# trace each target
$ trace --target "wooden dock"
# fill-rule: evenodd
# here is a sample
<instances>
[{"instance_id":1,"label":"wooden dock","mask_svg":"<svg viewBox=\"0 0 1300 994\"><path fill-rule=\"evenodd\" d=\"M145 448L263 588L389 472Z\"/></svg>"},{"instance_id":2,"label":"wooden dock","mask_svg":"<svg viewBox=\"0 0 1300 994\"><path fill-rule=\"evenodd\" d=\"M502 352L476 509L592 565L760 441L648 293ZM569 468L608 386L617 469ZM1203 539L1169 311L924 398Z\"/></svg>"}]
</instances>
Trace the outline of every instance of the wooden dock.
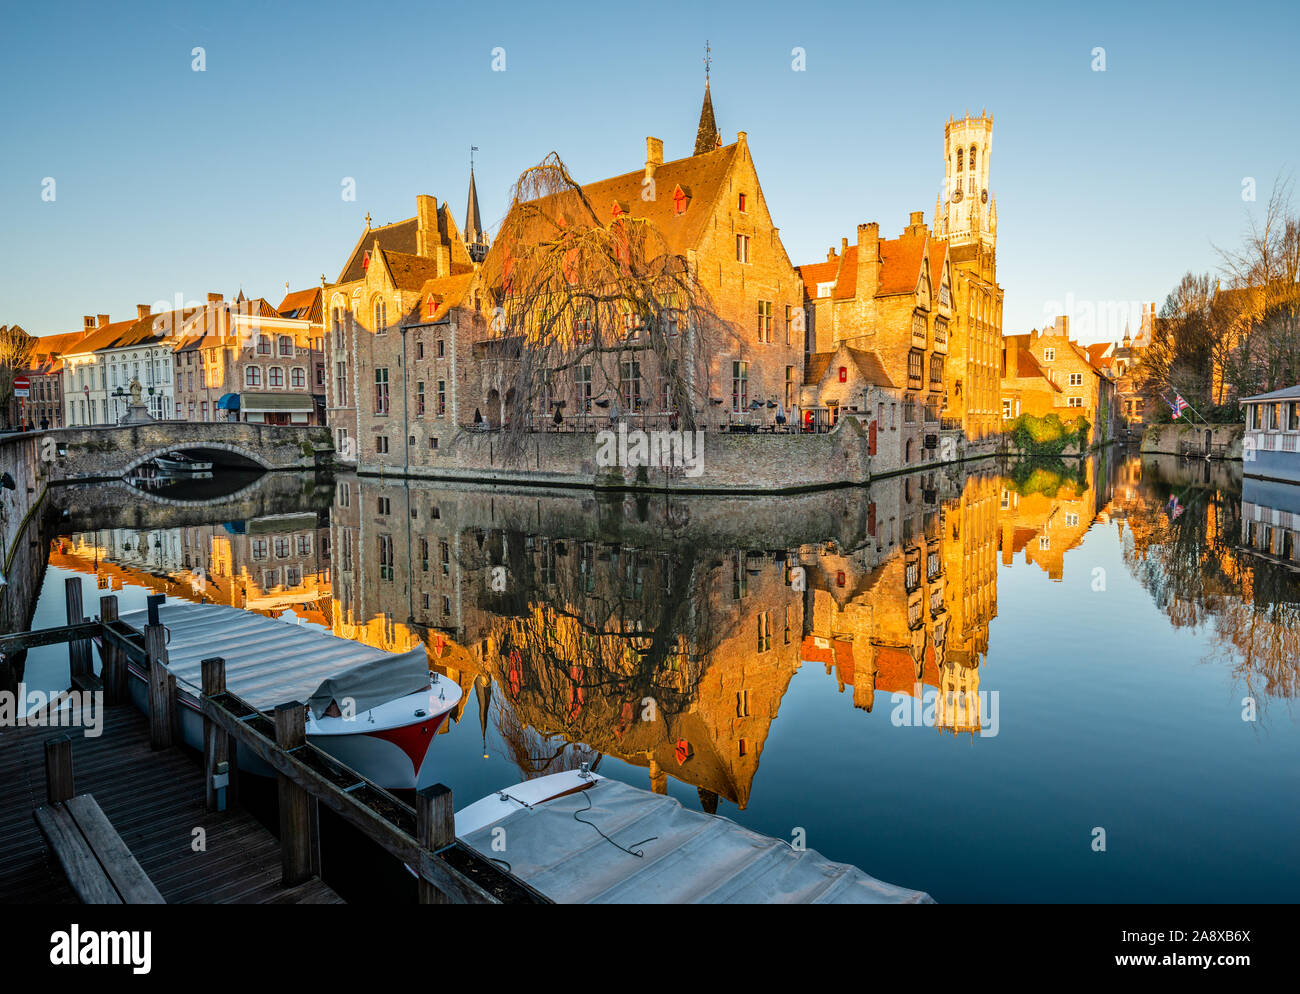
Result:
<instances>
[{"instance_id":1,"label":"wooden dock","mask_svg":"<svg viewBox=\"0 0 1300 994\"><path fill-rule=\"evenodd\" d=\"M321 882L320 820L323 807L410 869L420 903L550 903L546 897L455 837L452 790L440 783L417 791L414 808L306 741L304 703L288 700L269 713L257 711L226 688L224 658L202 660L202 764L180 744L177 679L167 668L167 633L157 613L163 597L149 597L148 622L140 632L119 620L116 596L101 596L99 619L84 618L80 577L66 580L67 626L0 636L0 654L20 657L36 645L68 644L72 692L93 693L104 705L103 735L87 738L80 729L34 725L0 730L0 901L43 902L112 897L112 882L92 883L135 857L149 896L171 902L341 903L336 893ZM81 882L75 894L35 822L35 808L67 802L77 794L90 794L100 809L88 833L67 822L56 843ZM240 778L236 748L249 751L274 771L279 827L278 839L237 802ZM128 660L144 668L148 702L147 715L136 712L127 694ZM92 639L100 639L101 672L93 670Z\"/></svg>"},{"instance_id":2,"label":"wooden dock","mask_svg":"<svg viewBox=\"0 0 1300 994\"><path fill-rule=\"evenodd\" d=\"M204 772L191 756L179 749L156 751L151 748L148 717L128 704L105 708L103 734L95 739L82 736L79 729L29 727L0 729L0 903L76 903L76 897L38 829L32 812L46 801L44 741L71 732L77 793L91 793L168 903L343 903L337 894L317 878L287 889L282 885L281 848L275 836L245 810L236 806L224 812L206 811ZM195 829L204 829L206 852L194 852L191 844Z\"/></svg>"}]
</instances>

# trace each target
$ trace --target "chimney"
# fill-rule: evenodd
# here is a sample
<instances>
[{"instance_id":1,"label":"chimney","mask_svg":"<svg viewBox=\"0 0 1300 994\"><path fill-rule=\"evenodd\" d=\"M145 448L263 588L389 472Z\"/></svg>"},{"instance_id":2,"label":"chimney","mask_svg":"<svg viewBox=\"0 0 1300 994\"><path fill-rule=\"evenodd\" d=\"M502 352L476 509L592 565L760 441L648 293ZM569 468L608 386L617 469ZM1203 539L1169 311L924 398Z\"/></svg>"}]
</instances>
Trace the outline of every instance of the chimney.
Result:
<instances>
[{"instance_id":1,"label":"chimney","mask_svg":"<svg viewBox=\"0 0 1300 994\"><path fill-rule=\"evenodd\" d=\"M94 330L96 324L95 317L90 315L85 315L83 322L83 330L87 332Z\"/></svg>"},{"instance_id":2,"label":"chimney","mask_svg":"<svg viewBox=\"0 0 1300 994\"><path fill-rule=\"evenodd\" d=\"M207 295L207 303L218 303L223 301L223 295L220 293L209 292Z\"/></svg>"},{"instance_id":3,"label":"chimney","mask_svg":"<svg viewBox=\"0 0 1300 994\"><path fill-rule=\"evenodd\" d=\"M848 243L847 237L842 237L841 242L841 248L840 252L842 256L847 251Z\"/></svg>"},{"instance_id":4,"label":"chimney","mask_svg":"<svg viewBox=\"0 0 1300 994\"><path fill-rule=\"evenodd\" d=\"M438 250L443 241L438 224L438 207L436 197L428 195L417 195L417 231L416 254L422 257L434 259L438 262L438 276L450 275L448 271L443 269L441 255Z\"/></svg>"},{"instance_id":5,"label":"chimney","mask_svg":"<svg viewBox=\"0 0 1300 994\"><path fill-rule=\"evenodd\" d=\"M828 249L826 261L829 262L835 261L839 258L833 246ZM847 239L842 240L846 243Z\"/></svg>"},{"instance_id":6,"label":"chimney","mask_svg":"<svg viewBox=\"0 0 1300 994\"><path fill-rule=\"evenodd\" d=\"M1061 315L1056 323L1058 334L1068 340L1069 338L1069 317L1065 315Z\"/></svg>"},{"instance_id":7,"label":"chimney","mask_svg":"<svg viewBox=\"0 0 1300 994\"><path fill-rule=\"evenodd\" d=\"M879 225L876 221L857 225L857 294L860 299L874 297L879 285L881 263L879 241Z\"/></svg>"},{"instance_id":8,"label":"chimney","mask_svg":"<svg viewBox=\"0 0 1300 994\"><path fill-rule=\"evenodd\" d=\"M653 137L647 136L646 141L645 179L653 179L657 167L663 164L663 140Z\"/></svg>"},{"instance_id":9,"label":"chimney","mask_svg":"<svg viewBox=\"0 0 1300 994\"><path fill-rule=\"evenodd\" d=\"M144 304L137 304L137 318L142 319L150 315L151 311L150 305Z\"/></svg>"},{"instance_id":10,"label":"chimney","mask_svg":"<svg viewBox=\"0 0 1300 994\"><path fill-rule=\"evenodd\" d=\"M925 231L926 226L924 220L924 211L912 211L909 216L908 235L916 235Z\"/></svg>"},{"instance_id":11,"label":"chimney","mask_svg":"<svg viewBox=\"0 0 1300 994\"><path fill-rule=\"evenodd\" d=\"M97 327L103 328L110 323L110 318L108 314L99 314L97 317Z\"/></svg>"}]
</instances>

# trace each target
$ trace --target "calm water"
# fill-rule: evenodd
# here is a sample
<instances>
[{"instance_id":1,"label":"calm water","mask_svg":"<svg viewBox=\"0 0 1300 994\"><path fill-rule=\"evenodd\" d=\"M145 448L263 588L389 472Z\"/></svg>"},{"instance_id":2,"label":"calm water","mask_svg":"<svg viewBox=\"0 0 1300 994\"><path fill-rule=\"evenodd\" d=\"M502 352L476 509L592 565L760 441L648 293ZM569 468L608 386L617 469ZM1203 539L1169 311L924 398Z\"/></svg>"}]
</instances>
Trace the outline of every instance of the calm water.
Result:
<instances>
[{"instance_id":1,"label":"calm water","mask_svg":"<svg viewBox=\"0 0 1300 994\"><path fill-rule=\"evenodd\" d=\"M117 483L56 494L51 559L32 626L61 624L63 578L85 575L87 600L112 588L126 611L157 590L278 614L393 650L426 643L432 664L460 682L466 699L435 752L460 805L524 778L593 761L601 772L787 839L801 831L810 847L943 901L1293 901L1300 890L1300 729L1297 718L1300 573L1242 546L1242 482L1225 467L1143 464L1117 450L1105 458L1066 465L971 468L886 481L867 490L771 499L617 498L274 475L189 495L184 488L138 494ZM66 686L66 654L39 649L27 661L29 685Z\"/></svg>"}]
</instances>

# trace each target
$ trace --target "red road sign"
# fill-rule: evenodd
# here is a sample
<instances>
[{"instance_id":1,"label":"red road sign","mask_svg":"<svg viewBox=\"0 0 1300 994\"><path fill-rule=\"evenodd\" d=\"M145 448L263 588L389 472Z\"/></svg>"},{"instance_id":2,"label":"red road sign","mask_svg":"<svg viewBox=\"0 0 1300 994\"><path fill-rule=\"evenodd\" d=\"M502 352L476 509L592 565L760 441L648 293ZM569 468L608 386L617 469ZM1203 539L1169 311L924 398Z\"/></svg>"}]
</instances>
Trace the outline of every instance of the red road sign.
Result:
<instances>
[{"instance_id":1,"label":"red road sign","mask_svg":"<svg viewBox=\"0 0 1300 994\"><path fill-rule=\"evenodd\" d=\"M20 375L14 378L13 383L13 392L15 397L21 399L29 396L30 381L28 377Z\"/></svg>"}]
</instances>

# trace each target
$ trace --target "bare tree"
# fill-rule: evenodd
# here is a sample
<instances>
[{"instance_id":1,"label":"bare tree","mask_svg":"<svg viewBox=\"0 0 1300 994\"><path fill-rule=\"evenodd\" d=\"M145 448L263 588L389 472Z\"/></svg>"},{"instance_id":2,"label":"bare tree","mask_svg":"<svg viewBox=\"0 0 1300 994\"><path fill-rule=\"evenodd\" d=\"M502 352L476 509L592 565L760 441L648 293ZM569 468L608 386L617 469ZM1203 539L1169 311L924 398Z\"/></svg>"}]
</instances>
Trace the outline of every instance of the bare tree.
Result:
<instances>
[{"instance_id":1,"label":"bare tree","mask_svg":"<svg viewBox=\"0 0 1300 994\"><path fill-rule=\"evenodd\" d=\"M5 426L9 427L10 408L13 397L13 383L16 373L26 365L35 345L36 339L17 325L0 327L0 418Z\"/></svg>"},{"instance_id":2,"label":"bare tree","mask_svg":"<svg viewBox=\"0 0 1300 994\"><path fill-rule=\"evenodd\" d=\"M608 219L603 219L556 153L521 174L513 192L513 204L480 273L493 309L488 328L501 364L500 390L504 451L518 453L534 419L592 414L591 405L613 417L664 410L680 428L693 429L706 402L708 358L722 336L735 335L718 316L687 258L671 251L663 232L651 221L636 217L635 204L616 205Z\"/></svg>"},{"instance_id":3,"label":"bare tree","mask_svg":"<svg viewBox=\"0 0 1300 994\"><path fill-rule=\"evenodd\" d=\"M1223 379L1240 397L1292 385L1300 379L1300 219L1292 205L1292 183L1288 177L1276 182L1261 219L1249 215L1249 228L1239 249L1218 249L1227 282L1233 293L1228 294L1225 318L1229 326L1225 339L1228 347L1222 359Z\"/></svg>"}]
</instances>

